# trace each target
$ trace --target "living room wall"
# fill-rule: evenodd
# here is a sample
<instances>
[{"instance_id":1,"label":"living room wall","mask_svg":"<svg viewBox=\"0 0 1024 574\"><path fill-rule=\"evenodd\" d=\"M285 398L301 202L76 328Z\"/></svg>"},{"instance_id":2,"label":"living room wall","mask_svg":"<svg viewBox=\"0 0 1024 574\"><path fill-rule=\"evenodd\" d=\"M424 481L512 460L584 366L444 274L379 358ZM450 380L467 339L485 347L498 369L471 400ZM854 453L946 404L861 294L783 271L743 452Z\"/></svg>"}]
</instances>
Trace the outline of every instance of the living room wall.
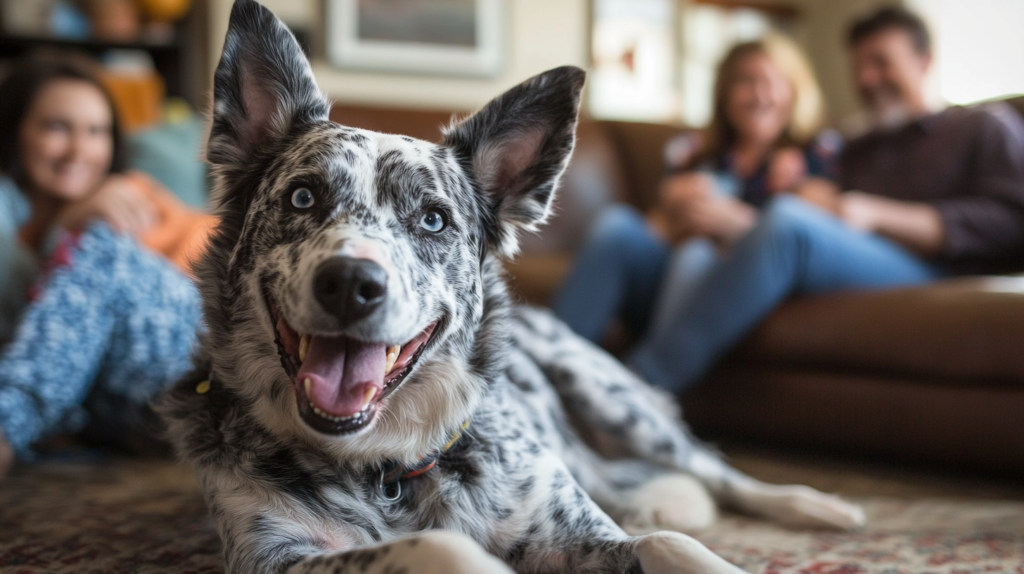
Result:
<instances>
[{"instance_id":1,"label":"living room wall","mask_svg":"<svg viewBox=\"0 0 1024 574\"><path fill-rule=\"evenodd\" d=\"M313 68L321 87L335 100L341 103L447 110L471 110L480 106L505 89L534 74L556 66L569 64L586 67L588 34L588 0L515 0L507 2L509 15L504 69L497 77L483 79L429 76L412 74L372 73L343 70L331 66L323 55L323 0L260 0L291 26L309 30L312 36ZM210 2L211 70L215 66L221 50L230 12L231 0L214 0Z\"/></svg>"}]
</instances>

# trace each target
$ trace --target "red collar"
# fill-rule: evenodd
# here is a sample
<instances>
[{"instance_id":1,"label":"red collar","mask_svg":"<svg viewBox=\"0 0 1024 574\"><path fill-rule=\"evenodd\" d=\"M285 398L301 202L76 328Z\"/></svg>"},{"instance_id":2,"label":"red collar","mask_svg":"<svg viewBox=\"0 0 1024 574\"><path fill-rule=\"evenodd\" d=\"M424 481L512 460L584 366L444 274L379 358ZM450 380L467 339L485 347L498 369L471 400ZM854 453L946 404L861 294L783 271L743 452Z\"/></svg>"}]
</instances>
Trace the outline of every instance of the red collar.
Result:
<instances>
[{"instance_id":1,"label":"red collar","mask_svg":"<svg viewBox=\"0 0 1024 574\"><path fill-rule=\"evenodd\" d=\"M382 471L377 486L379 494L388 501L397 501L401 496L401 482L405 480L420 476L432 470L436 465L439 458L454 447L470 424L470 419L467 419L453 435L446 445L423 456L413 465L402 465L395 463L386 464Z\"/></svg>"}]
</instances>

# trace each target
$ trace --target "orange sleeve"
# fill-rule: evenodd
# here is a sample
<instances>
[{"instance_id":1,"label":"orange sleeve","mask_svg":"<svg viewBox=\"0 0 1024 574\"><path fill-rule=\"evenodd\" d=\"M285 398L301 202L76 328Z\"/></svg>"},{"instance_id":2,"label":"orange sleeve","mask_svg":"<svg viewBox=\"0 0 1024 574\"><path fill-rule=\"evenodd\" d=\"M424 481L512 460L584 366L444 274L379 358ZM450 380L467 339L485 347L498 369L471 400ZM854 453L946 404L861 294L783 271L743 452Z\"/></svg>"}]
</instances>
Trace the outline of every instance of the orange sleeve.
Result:
<instances>
[{"instance_id":1,"label":"orange sleeve","mask_svg":"<svg viewBox=\"0 0 1024 574\"><path fill-rule=\"evenodd\" d=\"M140 192L153 202L158 214L158 223L140 237L140 242L149 249L162 255L191 276L193 263L201 256L217 223L217 218L186 206L175 196L154 179L140 172L131 172L127 175Z\"/></svg>"}]
</instances>

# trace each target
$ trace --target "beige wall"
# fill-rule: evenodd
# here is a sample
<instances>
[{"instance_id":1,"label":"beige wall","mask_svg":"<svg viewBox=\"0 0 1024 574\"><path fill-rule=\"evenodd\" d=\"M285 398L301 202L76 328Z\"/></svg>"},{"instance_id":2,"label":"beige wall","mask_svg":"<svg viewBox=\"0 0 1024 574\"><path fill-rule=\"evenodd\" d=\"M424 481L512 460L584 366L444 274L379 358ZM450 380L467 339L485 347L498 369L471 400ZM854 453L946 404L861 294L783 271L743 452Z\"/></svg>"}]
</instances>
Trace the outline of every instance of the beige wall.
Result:
<instances>
[{"instance_id":1,"label":"beige wall","mask_svg":"<svg viewBox=\"0 0 1024 574\"><path fill-rule=\"evenodd\" d=\"M882 4L885 0L794 0L799 4L803 14L805 47L820 81L828 107L828 116L834 122L855 113L860 109L853 85L853 78L845 45L845 34L850 21L873 6Z\"/></svg>"},{"instance_id":2,"label":"beige wall","mask_svg":"<svg viewBox=\"0 0 1024 574\"><path fill-rule=\"evenodd\" d=\"M322 15L324 0L261 0L288 24L308 28L314 39L314 71L322 89L337 102L445 110L470 110L481 106L502 91L535 74L553 67L569 64L585 66L587 62L588 8L589 0L508 0L508 34L504 71L498 77L481 79L451 78L383 73L370 73L340 70L331 66L324 58ZM221 51L232 0L210 0L211 71Z\"/></svg>"}]
</instances>

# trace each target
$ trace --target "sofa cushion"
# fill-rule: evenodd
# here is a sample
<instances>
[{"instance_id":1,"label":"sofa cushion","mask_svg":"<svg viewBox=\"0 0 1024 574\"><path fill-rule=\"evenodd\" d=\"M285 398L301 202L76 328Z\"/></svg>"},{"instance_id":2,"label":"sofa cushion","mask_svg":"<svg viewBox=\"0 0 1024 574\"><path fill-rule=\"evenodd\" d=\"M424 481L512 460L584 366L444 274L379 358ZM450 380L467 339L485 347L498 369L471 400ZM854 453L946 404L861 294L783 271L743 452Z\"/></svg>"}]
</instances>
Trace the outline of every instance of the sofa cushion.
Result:
<instances>
[{"instance_id":1,"label":"sofa cushion","mask_svg":"<svg viewBox=\"0 0 1024 574\"><path fill-rule=\"evenodd\" d=\"M1024 394L1019 389L972 385L951 385L945 378L905 378L882 375L857 375L847 373L733 364L716 369L709 377L682 397L684 416L698 436L716 439L739 439L786 448L798 446L832 454L842 452L898 461L947 465L964 470L995 472L1024 476L1024 433L1020 433L1020 421L1024 419Z\"/></svg>"},{"instance_id":2,"label":"sofa cushion","mask_svg":"<svg viewBox=\"0 0 1024 574\"><path fill-rule=\"evenodd\" d=\"M1024 387L1024 350L1021 346L1021 335L1024 331L1024 277L991 277L948 280L929 286L870 292L834 294L796 299L784 305L761 324L734 355L737 360L762 364L824 369L839 369L849 372L873 372L929 378L951 384L966 380L976 383Z\"/></svg>"},{"instance_id":3,"label":"sofa cushion","mask_svg":"<svg viewBox=\"0 0 1024 574\"><path fill-rule=\"evenodd\" d=\"M162 184L186 204L199 209L206 208L207 192L207 165L200 159L205 129L203 121L196 116L177 122L165 122L152 128L132 134L126 141L130 166L151 176Z\"/></svg>"}]
</instances>

